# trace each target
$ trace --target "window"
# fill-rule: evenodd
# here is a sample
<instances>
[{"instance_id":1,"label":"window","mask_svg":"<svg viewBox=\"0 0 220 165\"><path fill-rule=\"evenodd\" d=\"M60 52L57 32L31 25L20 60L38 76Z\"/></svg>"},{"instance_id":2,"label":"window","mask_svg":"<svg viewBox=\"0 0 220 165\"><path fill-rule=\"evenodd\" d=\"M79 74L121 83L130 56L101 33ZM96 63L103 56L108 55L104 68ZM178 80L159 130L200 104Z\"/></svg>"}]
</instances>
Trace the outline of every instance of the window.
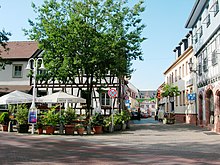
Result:
<instances>
[{"instance_id":1,"label":"window","mask_svg":"<svg viewBox=\"0 0 220 165\"><path fill-rule=\"evenodd\" d=\"M110 105L110 98L107 91L106 93L102 92L101 94L101 101L102 105Z\"/></svg>"},{"instance_id":2,"label":"window","mask_svg":"<svg viewBox=\"0 0 220 165\"><path fill-rule=\"evenodd\" d=\"M182 77L184 77L184 63L182 66Z\"/></svg>"},{"instance_id":3,"label":"window","mask_svg":"<svg viewBox=\"0 0 220 165\"><path fill-rule=\"evenodd\" d=\"M179 67L179 80L181 80L181 67Z\"/></svg>"},{"instance_id":4,"label":"window","mask_svg":"<svg viewBox=\"0 0 220 165\"><path fill-rule=\"evenodd\" d=\"M218 0L214 0L212 5L210 9L210 12L214 12L214 16L216 16L219 11L219 5Z\"/></svg>"},{"instance_id":5,"label":"window","mask_svg":"<svg viewBox=\"0 0 220 165\"><path fill-rule=\"evenodd\" d=\"M217 64L218 60L217 56L218 57L217 55L217 51L215 49L212 53L212 64L213 66Z\"/></svg>"},{"instance_id":6,"label":"window","mask_svg":"<svg viewBox=\"0 0 220 165\"><path fill-rule=\"evenodd\" d=\"M22 78L22 65L13 65L13 77L16 78Z\"/></svg>"},{"instance_id":7,"label":"window","mask_svg":"<svg viewBox=\"0 0 220 165\"><path fill-rule=\"evenodd\" d=\"M188 61L186 61L185 68L186 77L188 74Z\"/></svg>"},{"instance_id":8,"label":"window","mask_svg":"<svg viewBox=\"0 0 220 165\"><path fill-rule=\"evenodd\" d=\"M203 55L203 70L205 73L208 69L208 63L207 50L204 50Z\"/></svg>"},{"instance_id":9,"label":"window","mask_svg":"<svg viewBox=\"0 0 220 165\"><path fill-rule=\"evenodd\" d=\"M181 107L182 105L182 92L180 92L179 99L179 103Z\"/></svg>"},{"instance_id":10,"label":"window","mask_svg":"<svg viewBox=\"0 0 220 165\"><path fill-rule=\"evenodd\" d=\"M175 71L175 82L177 82L177 68Z\"/></svg>"},{"instance_id":11,"label":"window","mask_svg":"<svg viewBox=\"0 0 220 165\"><path fill-rule=\"evenodd\" d=\"M185 106L186 101L185 96L186 98L185 91L182 91L183 97L183 105Z\"/></svg>"},{"instance_id":12,"label":"window","mask_svg":"<svg viewBox=\"0 0 220 165\"><path fill-rule=\"evenodd\" d=\"M176 100L176 106L178 106L178 96L174 96L176 97L175 102Z\"/></svg>"}]
</instances>

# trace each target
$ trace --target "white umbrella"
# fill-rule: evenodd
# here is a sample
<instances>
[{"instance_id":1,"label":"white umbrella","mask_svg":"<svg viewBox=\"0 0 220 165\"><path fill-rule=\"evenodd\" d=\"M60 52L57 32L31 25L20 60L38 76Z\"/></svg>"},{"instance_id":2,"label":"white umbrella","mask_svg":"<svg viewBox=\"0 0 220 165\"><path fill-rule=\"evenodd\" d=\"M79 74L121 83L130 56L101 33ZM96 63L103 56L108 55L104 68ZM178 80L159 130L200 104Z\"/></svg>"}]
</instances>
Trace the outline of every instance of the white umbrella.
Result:
<instances>
[{"instance_id":1,"label":"white umbrella","mask_svg":"<svg viewBox=\"0 0 220 165\"><path fill-rule=\"evenodd\" d=\"M0 96L0 103L1 105L6 104L12 104L27 103L31 103L33 99L33 96L29 94L16 90L17 91L14 91L5 95L4 94L1 98Z\"/></svg>"},{"instance_id":2,"label":"white umbrella","mask_svg":"<svg viewBox=\"0 0 220 165\"><path fill-rule=\"evenodd\" d=\"M72 95L70 95L70 94L60 91L49 95L48 95L37 98L37 102L52 103L66 103L66 107L68 103L86 103L86 99L85 99ZM61 122L60 133L63 133L63 126ZM61 110L60 112L60 118L61 116Z\"/></svg>"},{"instance_id":3,"label":"white umbrella","mask_svg":"<svg viewBox=\"0 0 220 165\"><path fill-rule=\"evenodd\" d=\"M61 91L48 95L37 98L37 102L53 103L86 103L86 99L82 98L72 95L69 94Z\"/></svg>"}]
</instances>

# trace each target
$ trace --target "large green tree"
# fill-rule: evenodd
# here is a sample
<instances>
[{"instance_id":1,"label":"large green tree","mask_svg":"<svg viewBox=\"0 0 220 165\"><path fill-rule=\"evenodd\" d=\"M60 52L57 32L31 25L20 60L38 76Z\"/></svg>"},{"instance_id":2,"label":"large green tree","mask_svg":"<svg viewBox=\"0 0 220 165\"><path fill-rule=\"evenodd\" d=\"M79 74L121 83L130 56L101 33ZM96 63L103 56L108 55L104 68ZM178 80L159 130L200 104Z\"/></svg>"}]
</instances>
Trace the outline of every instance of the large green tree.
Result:
<instances>
[{"instance_id":1,"label":"large green tree","mask_svg":"<svg viewBox=\"0 0 220 165\"><path fill-rule=\"evenodd\" d=\"M9 35L10 37L11 33L7 32L5 30L1 30L3 31L0 31L0 54L1 56L2 51L8 51L9 49L7 47L7 43L9 39ZM0 69L5 69L5 65L10 62L8 62L8 61L4 59L0 56L0 64Z\"/></svg>"},{"instance_id":2,"label":"large green tree","mask_svg":"<svg viewBox=\"0 0 220 165\"><path fill-rule=\"evenodd\" d=\"M119 77L130 76L133 70L132 67L132 60L143 60L142 55L141 44L145 39L141 34L145 26L141 22L140 14L144 11L143 0L141 0L132 7L128 7L128 0L62 0L58 1L54 0L45 0L42 6L31 5L38 16L35 20L29 20L31 27L29 30L25 30L26 35L28 35L30 39L38 41L41 48L45 50L44 60L49 71L46 76L50 80L57 80L64 84L68 82L75 83L75 78L83 73L87 78L87 105L89 110L91 103L91 95L93 86L99 78L103 77L109 72L115 76Z\"/></svg>"}]
</instances>

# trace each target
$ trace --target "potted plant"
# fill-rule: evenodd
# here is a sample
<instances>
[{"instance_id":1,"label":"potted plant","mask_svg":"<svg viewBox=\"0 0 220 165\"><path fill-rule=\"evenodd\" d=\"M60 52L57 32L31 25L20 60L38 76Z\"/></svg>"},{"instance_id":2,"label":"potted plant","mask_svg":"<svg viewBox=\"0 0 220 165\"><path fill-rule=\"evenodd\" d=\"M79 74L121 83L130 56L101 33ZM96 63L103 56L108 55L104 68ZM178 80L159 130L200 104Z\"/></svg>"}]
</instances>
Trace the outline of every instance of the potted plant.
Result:
<instances>
[{"instance_id":1,"label":"potted plant","mask_svg":"<svg viewBox=\"0 0 220 165\"><path fill-rule=\"evenodd\" d=\"M38 132L38 134L42 134L43 133L43 129L42 116L39 115L37 118L36 128Z\"/></svg>"},{"instance_id":2,"label":"potted plant","mask_svg":"<svg viewBox=\"0 0 220 165\"><path fill-rule=\"evenodd\" d=\"M92 116L91 120L91 124L93 128L95 134L101 134L103 132L102 129L104 118L101 114L102 113L97 113L93 116Z\"/></svg>"},{"instance_id":3,"label":"potted plant","mask_svg":"<svg viewBox=\"0 0 220 165\"><path fill-rule=\"evenodd\" d=\"M3 112L0 116L0 123L2 126L2 131L8 131L8 125L10 120L8 112Z\"/></svg>"},{"instance_id":4,"label":"potted plant","mask_svg":"<svg viewBox=\"0 0 220 165\"><path fill-rule=\"evenodd\" d=\"M112 126L112 115L106 117L104 117L103 124L103 131L106 132L111 132L114 130L111 130Z\"/></svg>"},{"instance_id":5,"label":"potted plant","mask_svg":"<svg viewBox=\"0 0 220 165\"><path fill-rule=\"evenodd\" d=\"M74 126L73 122L76 118L76 115L75 110L74 110L70 107L68 107L66 111L65 110L63 117L64 115L65 130L65 134L70 135L72 135L74 133L75 125Z\"/></svg>"},{"instance_id":6,"label":"potted plant","mask_svg":"<svg viewBox=\"0 0 220 165\"><path fill-rule=\"evenodd\" d=\"M18 124L17 127L17 131L20 133L28 133L29 128L28 119L28 113L29 111L26 105L27 104L21 104L17 106L17 111L15 115L16 116L15 118Z\"/></svg>"},{"instance_id":7,"label":"potted plant","mask_svg":"<svg viewBox=\"0 0 220 165\"><path fill-rule=\"evenodd\" d=\"M81 123L77 123L79 124L76 124L75 128L76 128L79 135L83 135L85 130L84 125Z\"/></svg>"},{"instance_id":8,"label":"potted plant","mask_svg":"<svg viewBox=\"0 0 220 165\"><path fill-rule=\"evenodd\" d=\"M122 125L124 121L123 120L121 113L118 113L114 114L114 130L117 131L121 130L122 129Z\"/></svg>"},{"instance_id":9,"label":"potted plant","mask_svg":"<svg viewBox=\"0 0 220 165\"><path fill-rule=\"evenodd\" d=\"M57 113L55 113L55 108L52 107L52 108L43 114L43 118L42 119L43 125L44 125L46 130L46 134L54 134L55 128L57 124L59 121L59 114Z\"/></svg>"},{"instance_id":10,"label":"potted plant","mask_svg":"<svg viewBox=\"0 0 220 165\"><path fill-rule=\"evenodd\" d=\"M125 129L130 127L129 123L130 119L130 112L127 110L123 110L121 111L122 123L122 130L126 130Z\"/></svg>"}]
</instances>

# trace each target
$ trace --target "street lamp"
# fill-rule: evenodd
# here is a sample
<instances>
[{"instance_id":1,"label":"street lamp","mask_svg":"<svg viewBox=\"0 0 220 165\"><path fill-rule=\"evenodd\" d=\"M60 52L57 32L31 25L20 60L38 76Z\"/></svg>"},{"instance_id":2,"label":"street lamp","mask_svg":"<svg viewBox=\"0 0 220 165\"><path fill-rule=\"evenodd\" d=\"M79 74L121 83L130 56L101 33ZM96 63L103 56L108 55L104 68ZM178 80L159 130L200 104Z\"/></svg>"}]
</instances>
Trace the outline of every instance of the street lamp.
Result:
<instances>
[{"instance_id":1,"label":"street lamp","mask_svg":"<svg viewBox=\"0 0 220 165\"><path fill-rule=\"evenodd\" d=\"M190 72L192 72L196 73L197 71L197 69L193 69L193 67L194 63L192 61L188 61L190 62L188 63Z\"/></svg>"},{"instance_id":2,"label":"street lamp","mask_svg":"<svg viewBox=\"0 0 220 165\"><path fill-rule=\"evenodd\" d=\"M27 70L33 70L33 96L32 102L29 112L29 117L28 115L29 119L31 114L33 114L35 116L35 120L36 118L37 110L35 104L35 100L37 95L36 86L36 79L38 67L38 62L41 61L41 65L39 69L41 70L45 70L44 64L43 62L43 58L30 58L28 61L28 63L26 69ZM32 134L34 134L34 123L36 123L36 120L30 123L32 123ZM33 61L33 69L31 67L31 61Z\"/></svg>"},{"instance_id":3,"label":"street lamp","mask_svg":"<svg viewBox=\"0 0 220 165\"><path fill-rule=\"evenodd\" d=\"M193 69L193 62L192 61L188 61L190 62L188 63L190 72L196 73L195 74L195 80L196 82L192 84L198 84L197 83L197 76L198 70L197 69ZM197 103L197 97L195 97L193 99L195 102L195 106L196 120L196 126L198 123L197 122L198 118ZM196 90L194 94L196 96L197 90L197 86L195 85L195 90ZM190 95L192 95L191 93ZM188 98L190 98L189 96Z\"/></svg>"}]
</instances>

